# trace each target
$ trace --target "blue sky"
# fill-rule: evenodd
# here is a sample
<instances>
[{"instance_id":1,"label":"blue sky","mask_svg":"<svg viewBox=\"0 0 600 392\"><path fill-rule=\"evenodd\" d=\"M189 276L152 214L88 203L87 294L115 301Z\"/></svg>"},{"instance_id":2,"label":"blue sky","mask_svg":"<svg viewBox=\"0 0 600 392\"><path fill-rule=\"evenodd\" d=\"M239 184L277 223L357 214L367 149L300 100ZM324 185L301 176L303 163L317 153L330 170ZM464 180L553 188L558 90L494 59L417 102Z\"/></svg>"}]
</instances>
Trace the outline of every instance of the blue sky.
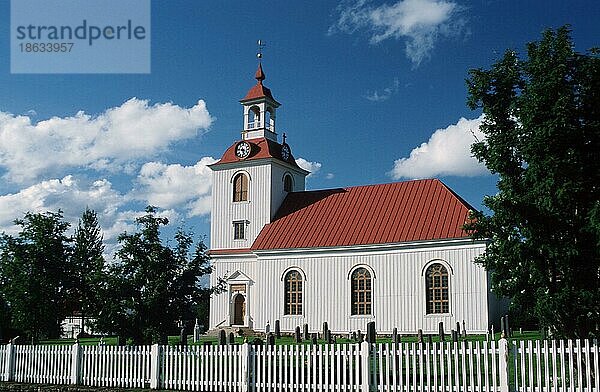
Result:
<instances>
[{"instance_id":1,"label":"blue sky","mask_svg":"<svg viewBox=\"0 0 600 392\"><path fill-rule=\"evenodd\" d=\"M479 113L467 109L465 79L469 68L488 67L509 47L523 53L526 42L538 39L542 30L571 24L576 48L579 52L598 45L600 5L597 1L492 1L437 0L252 2L178 0L152 1L151 73L138 75L90 74L19 75L10 73L9 35L10 15L9 1L0 0L0 138L0 230L13 232L12 220L25 212L64 209L66 217L74 223L86 205L98 210L107 241L113 242L120 231L133 229L132 221L148 203L158 205L174 224L192 228L199 235L209 235L210 171L205 167L216 159L240 136L243 111L238 101L254 83L257 38L266 41L263 64L267 78L265 82L281 105L277 118L279 131L286 131L293 152L312 173L306 187L315 189L387 182L413 178L438 177L478 209L484 195L495 193L495 178L469 158L467 147L477 129Z\"/></svg>"}]
</instances>

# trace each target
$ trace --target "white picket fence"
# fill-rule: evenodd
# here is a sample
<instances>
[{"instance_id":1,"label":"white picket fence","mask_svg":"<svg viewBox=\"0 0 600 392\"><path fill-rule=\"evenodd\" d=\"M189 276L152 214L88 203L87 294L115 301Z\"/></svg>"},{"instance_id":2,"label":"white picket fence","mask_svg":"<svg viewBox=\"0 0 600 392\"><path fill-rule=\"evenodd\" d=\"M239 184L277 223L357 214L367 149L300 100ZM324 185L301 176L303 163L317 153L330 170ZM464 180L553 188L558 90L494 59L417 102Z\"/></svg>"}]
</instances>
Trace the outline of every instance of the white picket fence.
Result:
<instances>
[{"instance_id":1,"label":"white picket fence","mask_svg":"<svg viewBox=\"0 0 600 392\"><path fill-rule=\"evenodd\" d=\"M599 347L596 340L538 341L527 341L513 342L513 362L515 390L535 392L540 391L600 391Z\"/></svg>"},{"instance_id":2,"label":"white picket fence","mask_svg":"<svg viewBox=\"0 0 600 392\"><path fill-rule=\"evenodd\" d=\"M175 347L169 346L114 347L108 346L0 346L0 380L33 383L72 384L109 387L127 387L203 391L337 391L467 392L520 391L528 392L573 391L600 392L599 351L597 341L532 341L510 342L502 339L498 342L467 342L380 344L282 345L273 347L244 345Z\"/></svg>"}]
</instances>

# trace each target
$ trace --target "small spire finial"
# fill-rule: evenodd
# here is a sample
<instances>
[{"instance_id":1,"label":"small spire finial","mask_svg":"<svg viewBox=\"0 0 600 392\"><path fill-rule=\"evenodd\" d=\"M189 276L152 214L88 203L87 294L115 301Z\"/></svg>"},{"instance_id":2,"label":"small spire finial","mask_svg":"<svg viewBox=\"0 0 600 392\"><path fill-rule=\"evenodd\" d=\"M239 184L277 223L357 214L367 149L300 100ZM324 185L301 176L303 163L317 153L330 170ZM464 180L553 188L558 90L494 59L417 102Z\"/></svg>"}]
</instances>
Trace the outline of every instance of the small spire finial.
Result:
<instances>
[{"instance_id":1,"label":"small spire finial","mask_svg":"<svg viewBox=\"0 0 600 392\"><path fill-rule=\"evenodd\" d=\"M286 142L286 137L287 139L286 133L283 133L282 138L283 140L283 144L287 143Z\"/></svg>"},{"instance_id":2,"label":"small spire finial","mask_svg":"<svg viewBox=\"0 0 600 392\"><path fill-rule=\"evenodd\" d=\"M265 46L266 46L265 42L259 39L257 42L258 49L257 56L258 60L259 58L259 62L260 62L263 56L262 51Z\"/></svg>"},{"instance_id":3,"label":"small spire finial","mask_svg":"<svg viewBox=\"0 0 600 392\"><path fill-rule=\"evenodd\" d=\"M255 75L255 77L260 85L265 78L265 75L262 69L261 60L263 55L262 54L262 50L266 45L263 41L259 39L257 42L258 48L257 58L259 59L259 65Z\"/></svg>"}]
</instances>

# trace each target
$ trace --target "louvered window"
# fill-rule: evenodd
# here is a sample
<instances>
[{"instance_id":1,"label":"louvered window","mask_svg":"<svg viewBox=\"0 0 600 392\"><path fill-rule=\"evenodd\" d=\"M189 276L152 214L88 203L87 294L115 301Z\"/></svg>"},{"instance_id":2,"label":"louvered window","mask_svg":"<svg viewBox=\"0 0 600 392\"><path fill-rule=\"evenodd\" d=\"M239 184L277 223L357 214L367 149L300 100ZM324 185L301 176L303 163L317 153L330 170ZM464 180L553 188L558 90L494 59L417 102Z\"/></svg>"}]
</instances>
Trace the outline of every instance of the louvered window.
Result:
<instances>
[{"instance_id":1,"label":"louvered window","mask_svg":"<svg viewBox=\"0 0 600 392\"><path fill-rule=\"evenodd\" d=\"M246 175L240 173L234 177L233 184L233 202L248 201L248 179Z\"/></svg>"}]
</instances>

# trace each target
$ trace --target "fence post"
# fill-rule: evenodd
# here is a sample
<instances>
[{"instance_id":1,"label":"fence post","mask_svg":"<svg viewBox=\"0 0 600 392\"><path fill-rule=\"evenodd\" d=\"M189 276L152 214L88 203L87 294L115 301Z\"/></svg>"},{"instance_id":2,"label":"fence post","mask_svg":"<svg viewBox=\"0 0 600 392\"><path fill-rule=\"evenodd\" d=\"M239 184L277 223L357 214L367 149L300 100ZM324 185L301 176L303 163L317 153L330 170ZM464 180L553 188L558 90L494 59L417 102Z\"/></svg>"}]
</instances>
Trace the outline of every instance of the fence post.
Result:
<instances>
[{"instance_id":1,"label":"fence post","mask_svg":"<svg viewBox=\"0 0 600 392\"><path fill-rule=\"evenodd\" d=\"M70 384L76 385L79 383L81 366L81 349L78 343L72 344L71 355L71 371Z\"/></svg>"},{"instance_id":2,"label":"fence post","mask_svg":"<svg viewBox=\"0 0 600 392\"><path fill-rule=\"evenodd\" d=\"M160 348L158 344L154 344L151 348L150 363L150 389L159 389L160 385Z\"/></svg>"},{"instance_id":3,"label":"fence post","mask_svg":"<svg viewBox=\"0 0 600 392\"><path fill-rule=\"evenodd\" d=\"M509 352L508 341L504 338L499 339L499 384L500 392L508 392L509 390L508 379L509 381L508 368L508 358Z\"/></svg>"},{"instance_id":4,"label":"fence post","mask_svg":"<svg viewBox=\"0 0 600 392\"><path fill-rule=\"evenodd\" d=\"M13 343L9 343L6 347L6 354L4 368L6 372L3 381L12 381L14 378L15 356L15 348Z\"/></svg>"},{"instance_id":5,"label":"fence post","mask_svg":"<svg viewBox=\"0 0 600 392\"><path fill-rule=\"evenodd\" d=\"M370 380L370 344L364 340L360 345L361 355L361 378L362 376L361 391L364 392L369 392L370 388L369 382Z\"/></svg>"},{"instance_id":6,"label":"fence post","mask_svg":"<svg viewBox=\"0 0 600 392\"><path fill-rule=\"evenodd\" d=\"M241 367L240 365L241 384L242 392L246 392L250 389L249 385L250 381L250 371L249 373L250 365L250 345L246 342L241 346L240 353Z\"/></svg>"}]
</instances>

